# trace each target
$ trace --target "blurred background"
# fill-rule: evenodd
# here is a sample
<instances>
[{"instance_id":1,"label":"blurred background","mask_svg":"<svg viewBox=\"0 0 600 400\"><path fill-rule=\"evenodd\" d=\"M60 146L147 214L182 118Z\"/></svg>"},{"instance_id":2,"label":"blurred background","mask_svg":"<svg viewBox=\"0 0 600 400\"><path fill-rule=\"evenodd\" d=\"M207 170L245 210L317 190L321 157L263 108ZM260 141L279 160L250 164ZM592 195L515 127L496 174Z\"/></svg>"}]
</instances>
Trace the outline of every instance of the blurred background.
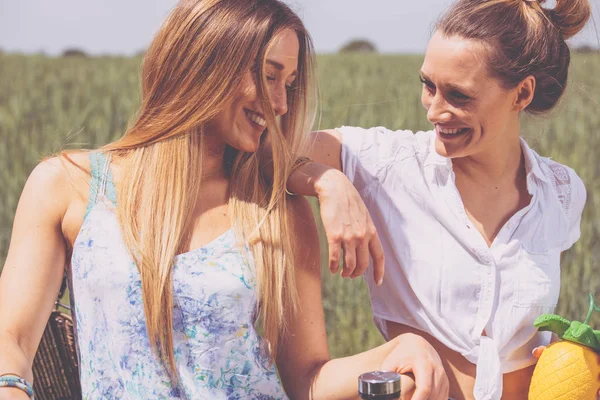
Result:
<instances>
[{"instance_id":1,"label":"blurred background","mask_svg":"<svg viewBox=\"0 0 600 400\"><path fill-rule=\"evenodd\" d=\"M68 0L24 0L16 1L0 0L0 268L4 263L10 239L13 217L21 190L29 173L42 158L68 148L93 148L109 142L122 135L139 104L139 69L145 49L176 0L104 0L100 2ZM421 105L418 72L433 24L452 0L399 1L395 0L288 0L304 21L313 37L318 56L318 73L321 103L316 129L343 125L373 126L381 125L394 129L426 130L430 128ZM523 135L535 150L575 169L585 182L588 196L581 227L582 235L578 243L563 255L561 296L557 312L570 319L584 320L588 309L587 293L595 293L600 301L600 162L595 155L600 148L600 26L600 0L591 0L594 17L583 32L570 41L573 56L568 90L557 109L548 117L524 117ZM324 262L324 301L330 347L334 357L365 350L383 341L373 326L366 285L362 279L349 280L330 275ZM320 255L325 262L327 247L323 244ZM600 317L592 319L600 329Z\"/></svg>"}]
</instances>

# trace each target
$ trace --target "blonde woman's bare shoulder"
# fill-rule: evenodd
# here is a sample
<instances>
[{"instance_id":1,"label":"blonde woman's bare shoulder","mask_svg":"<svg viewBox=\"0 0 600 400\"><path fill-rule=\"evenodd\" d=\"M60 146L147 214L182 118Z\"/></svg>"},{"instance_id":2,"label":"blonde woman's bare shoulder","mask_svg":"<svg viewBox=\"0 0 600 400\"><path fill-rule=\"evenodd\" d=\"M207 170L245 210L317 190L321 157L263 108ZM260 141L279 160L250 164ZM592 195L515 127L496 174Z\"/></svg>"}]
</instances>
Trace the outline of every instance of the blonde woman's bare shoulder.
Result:
<instances>
[{"instance_id":1,"label":"blonde woman's bare shoulder","mask_svg":"<svg viewBox=\"0 0 600 400\"><path fill-rule=\"evenodd\" d=\"M32 171L27 179L21 195L17 209L17 217L19 214L28 215L37 214L42 211L41 218L53 224L61 221L71 201L73 194L72 186L69 182L69 167L65 166L60 156L45 159L38 164Z\"/></svg>"},{"instance_id":2,"label":"blonde woman's bare shoulder","mask_svg":"<svg viewBox=\"0 0 600 400\"><path fill-rule=\"evenodd\" d=\"M33 208L44 211L45 218L60 224L66 237L71 236L67 233L78 230L79 221L82 220L89 195L90 179L90 169L89 152L83 151L65 153L45 159L34 168L26 182L21 199L20 206L26 208Z\"/></svg>"},{"instance_id":3,"label":"blonde woman's bare shoulder","mask_svg":"<svg viewBox=\"0 0 600 400\"><path fill-rule=\"evenodd\" d=\"M90 168L89 151L74 151L64 153L45 159L38 164L30 176L29 180L34 180L34 184L46 190L56 196L64 198L70 201L75 197L79 197L83 200L86 200L91 175Z\"/></svg>"},{"instance_id":4,"label":"blonde woman's bare shoulder","mask_svg":"<svg viewBox=\"0 0 600 400\"><path fill-rule=\"evenodd\" d=\"M63 178L64 191L68 199L68 204L62 222L62 231L68 245L72 246L78 234L84 219L90 195L91 179L91 172L90 151L75 151L63 153L54 159L48 160L60 165L62 170Z\"/></svg>"}]
</instances>

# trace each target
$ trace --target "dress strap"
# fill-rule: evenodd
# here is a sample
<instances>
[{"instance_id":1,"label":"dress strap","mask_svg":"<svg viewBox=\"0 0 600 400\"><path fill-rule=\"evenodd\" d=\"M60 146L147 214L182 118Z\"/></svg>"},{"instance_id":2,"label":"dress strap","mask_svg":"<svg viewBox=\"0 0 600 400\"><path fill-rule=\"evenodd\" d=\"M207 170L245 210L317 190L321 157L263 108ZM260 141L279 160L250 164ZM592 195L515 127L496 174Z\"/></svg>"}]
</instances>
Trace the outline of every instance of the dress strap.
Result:
<instances>
[{"instance_id":1,"label":"dress strap","mask_svg":"<svg viewBox=\"0 0 600 400\"><path fill-rule=\"evenodd\" d=\"M104 164L101 179L100 186L98 192L103 195L107 195L107 183L109 180L112 181L109 176L110 169L109 168L110 164L111 154L107 154L109 155L105 157Z\"/></svg>"},{"instance_id":2,"label":"dress strap","mask_svg":"<svg viewBox=\"0 0 600 400\"><path fill-rule=\"evenodd\" d=\"M106 157L105 166L103 173L103 182L104 182L101 193L107 197L112 203L115 207L117 204L117 194L112 175L110 168L109 168L111 160L112 154L109 153Z\"/></svg>"},{"instance_id":3,"label":"dress strap","mask_svg":"<svg viewBox=\"0 0 600 400\"><path fill-rule=\"evenodd\" d=\"M89 198L86 210L86 217L94 206L99 200L101 196L105 196L116 206L116 192L110 170L110 164L111 154L107 156L100 152L90 152L90 170L91 176Z\"/></svg>"}]
</instances>

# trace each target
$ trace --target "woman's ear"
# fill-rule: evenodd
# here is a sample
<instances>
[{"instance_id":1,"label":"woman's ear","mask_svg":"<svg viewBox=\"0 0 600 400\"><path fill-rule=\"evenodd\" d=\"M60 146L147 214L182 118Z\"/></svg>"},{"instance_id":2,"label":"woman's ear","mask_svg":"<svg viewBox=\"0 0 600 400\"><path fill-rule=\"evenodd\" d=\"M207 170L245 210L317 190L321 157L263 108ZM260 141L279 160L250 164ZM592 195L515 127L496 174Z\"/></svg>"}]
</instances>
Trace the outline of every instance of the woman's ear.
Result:
<instances>
[{"instance_id":1,"label":"woman's ear","mask_svg":"<svg viewBox=\"0 0 600 400\"><path fill-rule=\"evenodd\" d=\"M532 101L535 93L536 81L535 76L529 75L520 82L515 89L516 96L515 101L513 105L517 111L523 111Z\"/></svg>"}]
</instances>

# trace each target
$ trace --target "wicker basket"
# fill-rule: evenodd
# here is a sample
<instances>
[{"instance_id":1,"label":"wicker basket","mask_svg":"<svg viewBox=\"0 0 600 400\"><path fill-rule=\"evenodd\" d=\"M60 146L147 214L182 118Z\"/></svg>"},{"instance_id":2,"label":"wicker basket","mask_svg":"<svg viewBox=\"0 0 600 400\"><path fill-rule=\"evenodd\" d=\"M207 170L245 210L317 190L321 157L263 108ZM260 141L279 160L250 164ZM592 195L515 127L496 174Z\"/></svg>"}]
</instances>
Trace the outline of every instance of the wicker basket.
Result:
<instances>
[{"instance_id":1,"label":"wicker basket","mask_svg":"<svg viewBox=\"0 0 600 400\"><path fill-rule=\"evenodd\" d=\"M57 302L57 308L52 312L37 351L33 364L35 400L78 400L82 398L78 367L78 361L74 331L73 320L71 316L58 310L58 306L70 309ZM66 287L66 279L61 289L60 298Z\"/></svg>"}]
</instances>

